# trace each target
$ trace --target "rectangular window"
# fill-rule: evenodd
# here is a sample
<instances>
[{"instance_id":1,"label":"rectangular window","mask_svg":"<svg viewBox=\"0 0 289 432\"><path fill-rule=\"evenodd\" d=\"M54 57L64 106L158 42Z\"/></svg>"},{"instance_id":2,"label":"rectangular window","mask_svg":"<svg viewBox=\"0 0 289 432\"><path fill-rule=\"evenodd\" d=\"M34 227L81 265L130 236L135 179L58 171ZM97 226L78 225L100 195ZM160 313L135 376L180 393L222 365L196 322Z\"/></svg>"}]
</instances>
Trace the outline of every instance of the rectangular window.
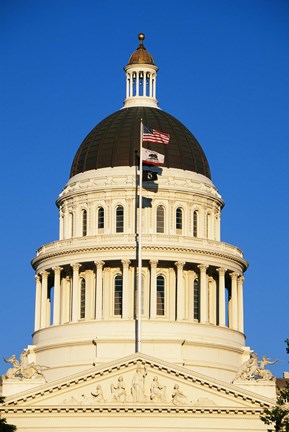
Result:
<instances>
[{"instance_id":1,"label":"rectangular window","mask_svg":"<svg viewBox=\"0 0 289 432\"><path fill-rule=\"evenodd\" d=\"M123 290L122 283L122 275L118 275L115 277L114 290L114 315L119 316L123 315L122 314L122 294Z\"/></svg>"},{"instance_id":2,"label":"rectangular window","mask_svg":"<svg viewBox=\"0 0 289 432\"><path fill-rule=\"evenodd\" d=\"M157 297L156 302L157 316L164 316L165 314L165 281L163 276L158 276L157 279Z\"/></svg>"},{"instance_id":3,"label":"rectangular window","mask_svg":"<svg viewBox=\"0 0 289 432\"><path fill-rule=\"evenodd\" d=\"M118 206L116 210L116 232L118 233L123 232L124 226L124 210L122 206Z\"/></svg>"},{"instance_id":4,"label":"rectangular window","mask_svg":"<svg viewBox=\"0 0 289 432\"><path fill-rule=\"evenodd\" d=\"M104 229L104 211L103 207L99 207L98 212L98 230L100 230L100 231Z\"/></svg>"}]
</instances>

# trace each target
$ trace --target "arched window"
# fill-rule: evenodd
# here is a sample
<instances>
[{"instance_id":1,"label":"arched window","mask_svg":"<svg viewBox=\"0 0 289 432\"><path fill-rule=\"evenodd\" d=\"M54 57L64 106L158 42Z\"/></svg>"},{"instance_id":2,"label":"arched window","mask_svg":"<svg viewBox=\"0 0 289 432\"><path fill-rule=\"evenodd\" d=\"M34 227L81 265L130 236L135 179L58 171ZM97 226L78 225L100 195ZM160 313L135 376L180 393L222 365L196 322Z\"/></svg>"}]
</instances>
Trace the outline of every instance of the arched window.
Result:
<instances>
[{"instance_id":1,"label":"arched window","mask_svg":"<svg viewBox=\"0 0 289 432\"><path fill-rule=\"evenodd\" d=\"M103 207L99 207L98 210L98 231L103 231L104 227L104 209Z\"/></svg>"},{"instance_id":2,"label":"arched window","mask_svg":"<svg viewBox=\"0 0 289 432\"><path fill-rule=\"evenodd\" d=\"M122 275L118 275L115 277L114 284L114 315L118 316L122 316L122 309L123 289L123 282Z\"/></svg>"},{"instance_id":3,"label":"arched window","mask_svg":"<svg viewBox=\"0 0 289 432\"><path fill-rule=\"evenodd\" d=\"M86 293L86 288L85 279L83 278L81 278L80 293L80 318L83 319L85 318L85 311Z\"/></svg>"},{"instance_id":4,"label":"arched window","mask_svg":"<svg viewBox=\"0 0 289 432\"><path fill-rule=\"evenodd\" d=\"M198 211L195 210L193 213L193 235L194 237L198 237Z\"/></svg>"},{"instance_id":5,"label":"arched window","mask_svg":"<svg viewBox=\"0 0 289 432\"><path fill-rule=\"evenodd\" d=\"M165 314L165 281L164 276L158 276L157 279L157 288L156 311L157 316L164 316Z\"/></svg>"},{"instance_id":6,"label":"arched window","mask_svg":"<svg viewBox=\"0 0 289 432\"><path fill-rule=\"evenodd\" d=\"M124 210L122 206L117 206L116 211L116 232L118 233L123 232L124 226Z\"/></svg>"},{"instance_id":7,"label":"arched window","mask_svg":"<svg viewBox=\"0 0 289 432\"><path fill-rule=\"evenodd\" d=\"M176 209L176 231L177 233L181 233L182 231L182 210L180 207Z\"/></svg>"},{"instance_id":8,"label":"arched window","mask_svg":"<svg viewBox=\"0 0 289 432\"><path fill-rule=\"evenodd\" d=\"M164 218L165 210L163 206L158 206L157 209L157 227L157 233L164 233Z\"/></svg>"},{"instance_id":9,"label":"arched window","mask_svg":"<svg viewBox=\"0 0 289 432\"><path fill-rule=\"evenodd\" d=\"M194 281L193 293L194 301L194 320L200 321L200 286L199 281L200 280L196 279Z\"/></svg>"},{"instance_id":10,"label":"arched window","mask_svg":"<svg viewBox=\"0 0 289 432\"><path fill-rule=\"evenodd\" d=\"M88 211L84 210L82 212L82 235L85 236L87 235L87 212Z\"/></svg>"}]
</instances>

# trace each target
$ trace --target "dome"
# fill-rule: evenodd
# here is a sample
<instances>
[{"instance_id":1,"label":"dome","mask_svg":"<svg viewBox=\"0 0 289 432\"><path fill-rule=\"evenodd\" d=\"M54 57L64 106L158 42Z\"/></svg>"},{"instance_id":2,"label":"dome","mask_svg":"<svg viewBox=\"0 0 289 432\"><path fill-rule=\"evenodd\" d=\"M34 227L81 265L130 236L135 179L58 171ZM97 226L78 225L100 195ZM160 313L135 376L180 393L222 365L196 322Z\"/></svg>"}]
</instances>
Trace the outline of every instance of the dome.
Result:
<instances>
[{"instance_id":1,"label":"dome","mask_svg":"<svg viewBox=\"0 0 289 432\"><path fill-rule=\"evenodd\" d=\"M86 171L109 167L126 166L135 166L136 151L139 153L140 129L140 122L142 118L144 126L145 125L170 134L170 141L168 145L164 145L149 143L144 143L144 147L156 151L165 155L164 167L181 169L195 172L203 175L210 179L210 169L205 155L200 145L196 139L186 127L179 121L169 114L157 108L145 107L137 106L139 107L124 108L110 115L103 120L89 133L80 146L76 154L71 168L70 177Z\"/></svg>"},{"instance_id":2,"label":"dome","mask_svg":"<svg viewBox=\"0 0 289 432\"><path fill-rule=\"evenodd\" d=\"M138 47L134 53L130 56L128 63L128 65L135 64L147 64L154 65L154 61L152 56L151 55L146 49L143 44L143 41L145 37L141 32L138 36L140 43Z\"/></svg>"}]
</instances>

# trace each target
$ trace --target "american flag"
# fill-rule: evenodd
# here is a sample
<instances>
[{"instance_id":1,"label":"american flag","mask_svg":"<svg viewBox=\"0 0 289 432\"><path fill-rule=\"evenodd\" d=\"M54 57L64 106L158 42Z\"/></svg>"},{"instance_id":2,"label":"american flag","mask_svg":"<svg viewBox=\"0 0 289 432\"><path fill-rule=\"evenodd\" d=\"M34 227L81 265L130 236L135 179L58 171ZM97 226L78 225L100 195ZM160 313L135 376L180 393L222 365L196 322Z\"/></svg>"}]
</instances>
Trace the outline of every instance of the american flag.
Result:
<instances>
[{"instance_id":1,"label":"american flag","mask_svg":"<svg viewBox=\"0 0 289 432\"><path fill-rule=\"evenodd\" d=\"M143 128L143 141L157 143L164 144L168 144L170 139L170 134L163 132L161 132L155 129L148 127L144 125Z\"/></svg>"}]
</instances>

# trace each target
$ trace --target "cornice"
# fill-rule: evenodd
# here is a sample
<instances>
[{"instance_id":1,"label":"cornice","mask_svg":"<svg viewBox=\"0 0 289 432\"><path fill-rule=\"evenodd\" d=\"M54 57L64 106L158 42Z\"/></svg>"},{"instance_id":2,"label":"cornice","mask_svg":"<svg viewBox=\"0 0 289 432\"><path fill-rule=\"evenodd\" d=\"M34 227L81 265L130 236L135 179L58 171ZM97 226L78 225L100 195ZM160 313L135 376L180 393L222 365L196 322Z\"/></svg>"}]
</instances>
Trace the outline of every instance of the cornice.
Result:
<instances>
[{"instance_id":1,"label":"cornice","mask_svg":"<svg viewBox=\"0 0 289 432\"><path fill-rule=\"evenodd\" d=\"M34 258L31 263L33 268L36 269L39 264L52 258L75 255L81 253L93 253L98 254L102 252L116 252L123 253L124 250L130 253L135 252L135 246L119 245L118 246L114 246L82 247L70 249L64 249L42 254ZM244 270L249 266L245 259L228 254L203 249L187 248L181 247L149 246L143 245L142 249L143 253L148 252L149 254L154 253L174 253L195 254L200 256L204 256L220 258L236 263L242 266ZM166 262L171 259L163 257ZM144 256L143 259L150 259ZM115 259L117 258L113 257L111 258Z\"/></svg>"}]
</instances>

